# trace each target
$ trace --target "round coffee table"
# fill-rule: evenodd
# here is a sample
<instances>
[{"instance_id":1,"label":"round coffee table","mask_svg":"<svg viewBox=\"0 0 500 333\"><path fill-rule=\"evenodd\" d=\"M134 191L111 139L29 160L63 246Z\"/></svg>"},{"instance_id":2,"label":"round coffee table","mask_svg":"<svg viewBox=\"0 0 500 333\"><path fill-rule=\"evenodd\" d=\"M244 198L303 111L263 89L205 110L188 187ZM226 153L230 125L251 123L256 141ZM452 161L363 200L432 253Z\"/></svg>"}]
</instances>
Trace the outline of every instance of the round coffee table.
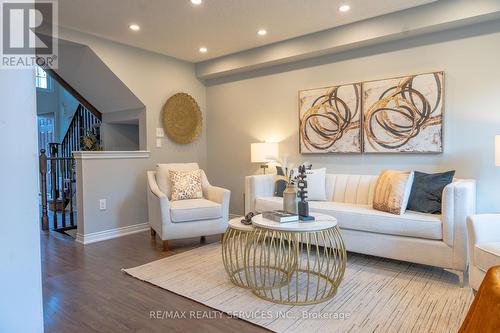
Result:
<instances>
[{"instance_id":1,"label":"round coffee table","mask_svg":"<svg viewBox=\"0 0 500 333\"><path fill-rule=\"evenodd\" d=\"M302 222L279 223L264 218L260 215L255 216L252 220L254 228L247 236L243 258L243 266L245 273L247 285L255 295L263 299L277 303L295 305L304 305L320 303L329 299L335 295L344 275L346 263L346 250L338 228L337 221L334 217L322 214L312 214L316 221ZM286 278L282 275L286 272Z\"/></svg>"}]
</instances>

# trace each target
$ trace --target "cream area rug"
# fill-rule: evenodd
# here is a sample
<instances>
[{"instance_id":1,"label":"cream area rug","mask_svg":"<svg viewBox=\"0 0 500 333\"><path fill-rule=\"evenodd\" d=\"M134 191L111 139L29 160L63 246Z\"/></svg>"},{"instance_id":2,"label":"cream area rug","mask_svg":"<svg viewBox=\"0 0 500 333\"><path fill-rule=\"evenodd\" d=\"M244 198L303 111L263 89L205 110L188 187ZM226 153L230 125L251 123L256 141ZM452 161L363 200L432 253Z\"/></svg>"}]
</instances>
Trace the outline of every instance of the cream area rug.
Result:
<instances>
[{"instance_id":1,"label":"cream area rug","mask_svg":"<svg viewBox=\"0 0 500 333\"><path fill-rule=\"evenodd\" d=\"M321 304L304 306L279 305L260 299L247 290L234 286L227 277L222 261L220 243L212 244L124 271L132 276L206 305L212 308L242 319L276 332L456 332L467 312L473 297L469 287L460 288L456 275L439 268L349 253L344 278L335 297Z\"/></svg>"}]
</instances>

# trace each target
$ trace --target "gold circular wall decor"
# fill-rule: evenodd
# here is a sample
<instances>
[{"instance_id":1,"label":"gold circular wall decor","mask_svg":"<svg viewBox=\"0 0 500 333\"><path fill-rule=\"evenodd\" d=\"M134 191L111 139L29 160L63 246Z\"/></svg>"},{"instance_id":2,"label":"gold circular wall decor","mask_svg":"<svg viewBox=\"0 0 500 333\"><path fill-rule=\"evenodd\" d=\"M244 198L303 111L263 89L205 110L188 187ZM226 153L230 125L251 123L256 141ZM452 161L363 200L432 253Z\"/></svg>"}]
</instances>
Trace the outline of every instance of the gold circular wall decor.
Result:
<instances>
[{"instance_id":1,"label":"gold circular wall decor","mask_svg":"<svg viewBox=\"0 0 500 333\"><path fill-rule=\"evenodd\" d=\"M202 125L202 115L199 106L193 97L186 93L177 93L170 97L166 102L163 108L162 118L164 131L174 142L181 144L187 144L196 140L201 133Z\"/></svg>"}]
</instances>

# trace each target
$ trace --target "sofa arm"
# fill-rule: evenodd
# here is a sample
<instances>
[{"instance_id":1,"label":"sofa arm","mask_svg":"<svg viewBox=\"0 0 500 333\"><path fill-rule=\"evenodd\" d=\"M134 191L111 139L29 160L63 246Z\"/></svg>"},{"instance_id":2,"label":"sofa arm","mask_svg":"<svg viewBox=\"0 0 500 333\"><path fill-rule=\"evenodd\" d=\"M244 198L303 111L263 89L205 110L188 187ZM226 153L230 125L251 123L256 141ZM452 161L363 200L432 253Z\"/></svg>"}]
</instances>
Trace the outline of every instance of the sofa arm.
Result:
<instances>
[{"instance_id":1,"label":"sofa arm","mask_svg":"<svg viewBox=\"0 0 500 333\"><path fill-rule=\"evenodd\" d=\"M467 229L466 225L467 217L475 213L476 205L476 185L474 180L463 180L454 182L445 187L443 194L442 207L443 241L448 245L453 247L453 264L458 270L465 271L467 263Z\"/></svg>"},{"instance_id":2,"label":"sofa arm","mask_svg":"<svg viewBox=\"0 0 500 333\"><path fill-rule=\"evenodd\" d=\"M245 214L246 214L255 210L255 199L258 197L270 197L274 195L275 184L275 175L271 174L266 175L259 175L247 176L245 179Z\"/></svg>"}]
</instances>

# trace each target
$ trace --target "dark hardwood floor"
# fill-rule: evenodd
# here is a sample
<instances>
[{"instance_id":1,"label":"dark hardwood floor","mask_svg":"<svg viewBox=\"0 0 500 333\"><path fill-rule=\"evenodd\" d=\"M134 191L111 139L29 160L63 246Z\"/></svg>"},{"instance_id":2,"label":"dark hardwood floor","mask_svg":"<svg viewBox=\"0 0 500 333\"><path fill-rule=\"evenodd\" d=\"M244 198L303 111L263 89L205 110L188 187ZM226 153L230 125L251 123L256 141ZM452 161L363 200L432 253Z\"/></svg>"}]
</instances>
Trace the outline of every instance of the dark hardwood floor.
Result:
<instances>
[{"instance_id":1,"label":"dark hardwood floor","mask_svg":"<svg viewBox=\"0 0 500 333\"><path fill-rule=\"evenodd\" d=\"M140 233L84 246L75 242L71 237L55 232L41 232L42 252L42 266L45 332L241 332L268 332L263 329L241 320L218 314L205 319L150 319L150 311L179 311L187 314L191 311L216 311L201 304L131 277L120 271L120 269L137 266L200 246L199 239L171 241L169 252L161 252L161 241L153 242L148 232ZM218 237L207 237L207 242L220 241Z\"/></svg>"}]
</instances>

